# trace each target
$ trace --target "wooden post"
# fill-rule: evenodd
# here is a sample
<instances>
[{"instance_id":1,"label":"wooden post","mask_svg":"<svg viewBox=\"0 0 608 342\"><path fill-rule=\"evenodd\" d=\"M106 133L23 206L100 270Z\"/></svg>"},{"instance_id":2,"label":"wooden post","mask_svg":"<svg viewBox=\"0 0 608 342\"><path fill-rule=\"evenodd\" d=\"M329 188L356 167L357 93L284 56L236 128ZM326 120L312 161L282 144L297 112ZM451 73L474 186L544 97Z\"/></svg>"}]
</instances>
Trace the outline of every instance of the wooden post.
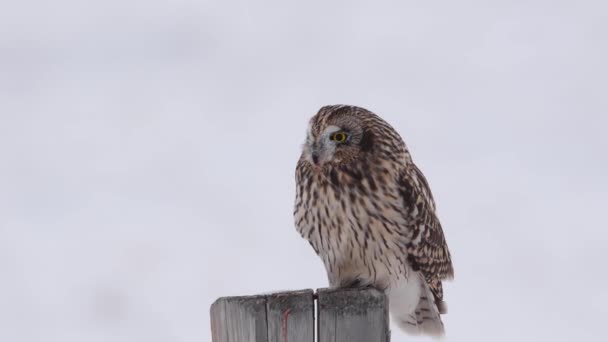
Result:
<instances>
[{"instance_id":1,"label":"wooden post","mask_svg":"<svg viewBox=\"0 0 608 342\"><path fill-rule=\"evenodd\" d=\"M211 319L212 341L229 342L227 341L258 342L267 342L266 298L263 296L251 296L249 297L235 297L221 298L214 303L211 308Z\"/></svg>"},{"instance_id":2,"label":"wooden post","mask_svg":"<svg viewBox=\"0 0 608 342\"><path fill-rule=\"evenodd\" d=\"M315 342L315 296L312 290L300 290L302 291L287 292L256 296L238 297L224 297L217 300L211 307L212 342ZM317 309L317 342L389 342L390 334L388 327L388 304L384 293L375 289L366 288L360 289L318 290Z\"/></svg>"},{"instance_id":3,"label":"wooden post","mask_svg":"<svg viewBox=\"0 0 608 342\"><path fill-rule=\"evenodd\" d=\"M268 342L310 342L314 341L314 302L312 289L302 291L282 293L267 296Z\"/></svg>"},{"instance_id":4,"label":"wooden post","mask_svg":"<svg viewBox=\"0 0 608 342\"><path fill-rule=\"evenodd\" d=\"M318 298L317 315L319 323L318 330L318 342L361 342L365 341L376 342L389 342L390 338L389 326L388 306L387 299L383 292L375 289L368 288L363 290L357 289L330 290L326 289L318 290Z\"/></svg>"}]
</instances>

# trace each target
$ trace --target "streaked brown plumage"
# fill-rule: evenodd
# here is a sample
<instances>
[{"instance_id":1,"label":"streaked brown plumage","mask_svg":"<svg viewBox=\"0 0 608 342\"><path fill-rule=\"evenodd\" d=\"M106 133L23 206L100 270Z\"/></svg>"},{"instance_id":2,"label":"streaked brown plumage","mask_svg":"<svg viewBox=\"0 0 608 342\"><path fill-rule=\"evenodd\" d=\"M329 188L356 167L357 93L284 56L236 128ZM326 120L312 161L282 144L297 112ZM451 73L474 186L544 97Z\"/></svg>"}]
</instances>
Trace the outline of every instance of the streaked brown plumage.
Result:
<instances>
[{"instance_id":1,"label":"streaked brown plumage","mask_svg":"<svg viewBox=\"0 0 608 342\"><path fill-rule=\"evenodd\" d=\"M294 215L297 229L324 261L331 287L364 286L369 285L387 290L392 316L406 332L442 335L444 331L440 316L445 310L443 299L442 280L453 278L453 269L449 252L440 223L435 212L435 204L426 179L413 162L404 142L396 131L380 117L365 109L353 106L337 105L323 107L310 121L307 139L296 168L296 199Z\"/></svg>"}]
</instances>

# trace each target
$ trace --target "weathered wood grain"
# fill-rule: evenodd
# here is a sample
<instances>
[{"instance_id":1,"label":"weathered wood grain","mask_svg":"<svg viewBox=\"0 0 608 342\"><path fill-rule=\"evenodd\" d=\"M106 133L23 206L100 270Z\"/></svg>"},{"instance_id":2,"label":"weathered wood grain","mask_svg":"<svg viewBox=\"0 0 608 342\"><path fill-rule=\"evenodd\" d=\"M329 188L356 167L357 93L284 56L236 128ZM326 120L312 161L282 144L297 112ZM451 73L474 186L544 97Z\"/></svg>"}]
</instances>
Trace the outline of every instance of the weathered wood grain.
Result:
<instances>
[{"instance_id":1,"label":"weathered wood grain","mask_svg":"<svg viewBox=\"0 0 608 342\"><path fill-rule=\"evenodd\" d=\"M266 296L249 296L247 297L227 297L218 299L211 307L211 317L212 339L215 342L268 342L267 329L266 306Z\"/></svg>"},{"instance_id":2,"label":"weathered wood grain","mask_svg":"<svg viewBox=\"0 0 608 342\"><path fill-rule=\"evenodd\" d=\"M338 290L320 289L317 293L317 322L315 322L314 297L313 290L306 290L245 297L226 297L218 299L211 307L212 342L315 342L315 323L319 342L387 342L391 339L388 327L387 299L382 291L370 288L364 289L342 289Z\"/></svg>"},{"instance_id":3,"label":"weathered wood grain","mask_svg":"<svg viewBox=\"0 0 608 342\"><path fill-rule=\"evenodd\" d=\"M318 290L317 316L319 324L318 329L318 342L389 342L390 336L388 325L388 305L386 297L382 291L370 288L363 289L344 289L338 290L322 289Z\"/></svg>"},{"instance_id":4,"label":"weathered wood grain","mask_svg":"<svg viewBox=\"0 0 608 342\"><path fill-rule=\"evenodd\" d=\"M268 342L314 342L314 302L312 290L302 290L302 291L279 293L266 296L267 298Z\"/></svg>"}]
</instances>

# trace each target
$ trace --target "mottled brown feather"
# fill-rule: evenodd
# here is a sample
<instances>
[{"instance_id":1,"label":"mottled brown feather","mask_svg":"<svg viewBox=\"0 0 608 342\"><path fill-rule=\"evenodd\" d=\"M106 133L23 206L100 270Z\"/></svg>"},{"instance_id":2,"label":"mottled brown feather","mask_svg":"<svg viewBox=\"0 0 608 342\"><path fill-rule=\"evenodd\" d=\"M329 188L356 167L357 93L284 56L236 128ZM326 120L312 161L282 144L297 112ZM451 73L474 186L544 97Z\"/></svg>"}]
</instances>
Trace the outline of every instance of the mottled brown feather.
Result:
<instances>
[{"instance_id":1,"label":"mottled brown feather","mask_svg":"<svg viewBox=\"0 0 608 342\"><path fill-rule=\"evenodd\" d=\"M443 300L442 280L453 280L454 274L451 258L440 222L436 215L435 208L435 203L427 181L419 168L412 163L410 167L410 172L403 172L399 183L403 190L402 194L406 210L415 206L420 213L412 224L413 228L424 224L426 228L418 243L410 242L407 249L408 259L414 267L422 272L438 303Z\"/></svg>"}]
</instances>

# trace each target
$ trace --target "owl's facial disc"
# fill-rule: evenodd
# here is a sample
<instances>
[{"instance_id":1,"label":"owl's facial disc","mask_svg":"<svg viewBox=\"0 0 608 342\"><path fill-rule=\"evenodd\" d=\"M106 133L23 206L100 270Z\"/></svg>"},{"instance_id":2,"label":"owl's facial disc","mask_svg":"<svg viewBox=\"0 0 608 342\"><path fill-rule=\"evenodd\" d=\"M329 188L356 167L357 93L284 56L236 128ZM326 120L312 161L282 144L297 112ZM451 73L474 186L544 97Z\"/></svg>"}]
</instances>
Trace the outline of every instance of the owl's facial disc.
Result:
<instances>
[{"instance_id":1,"label":"owl's facial disc","mask_svg":"<svg viewBox=\"0 0 608 342\"><path fill-rule=\"evenodd\" d=\"M348 133L342 133L342 129L340 127L331 125L326 128L316 137L313 137L310 133L307 142L306 149L309 161L316 166L322 167L326 163L331 161L338 162L340 161L334 159L334 154L339 145L347 142L348 137Z\"/></svg>"}]
</instances>

